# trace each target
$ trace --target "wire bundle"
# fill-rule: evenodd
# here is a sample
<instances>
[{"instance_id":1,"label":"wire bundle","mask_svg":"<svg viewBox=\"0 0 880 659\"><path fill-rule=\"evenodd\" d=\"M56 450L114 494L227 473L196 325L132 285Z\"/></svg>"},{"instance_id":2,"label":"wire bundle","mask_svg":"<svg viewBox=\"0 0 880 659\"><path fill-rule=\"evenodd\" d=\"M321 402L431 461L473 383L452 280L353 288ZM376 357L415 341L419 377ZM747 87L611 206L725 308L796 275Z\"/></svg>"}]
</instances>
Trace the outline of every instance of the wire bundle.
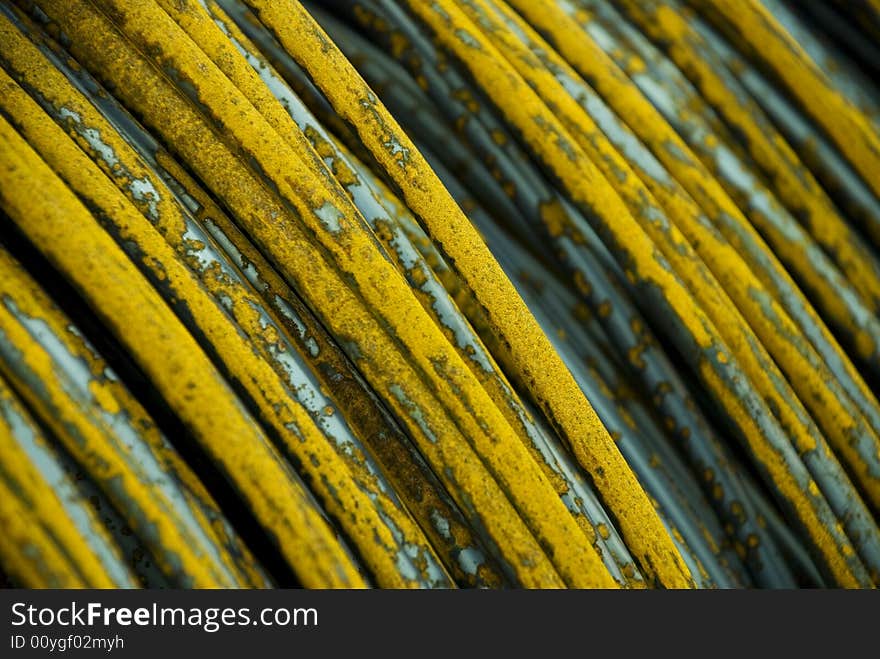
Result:
<instances>
[{"instance_id":1,"label":"wire bundle","mask_svg":"<svg viewBox=\"0 0 880 659\"><path fill-rule=\"evenodd\" d=\"M880 583L880 360L880 96L871 78L871 30L880 31L880 9L869 0L807 12L781 0L432 0L187 0L21 0L0 5L0 516L0 566L10 582L29 587L568 587L572 588L874 586Z\"/></svg>"}]
</instances>

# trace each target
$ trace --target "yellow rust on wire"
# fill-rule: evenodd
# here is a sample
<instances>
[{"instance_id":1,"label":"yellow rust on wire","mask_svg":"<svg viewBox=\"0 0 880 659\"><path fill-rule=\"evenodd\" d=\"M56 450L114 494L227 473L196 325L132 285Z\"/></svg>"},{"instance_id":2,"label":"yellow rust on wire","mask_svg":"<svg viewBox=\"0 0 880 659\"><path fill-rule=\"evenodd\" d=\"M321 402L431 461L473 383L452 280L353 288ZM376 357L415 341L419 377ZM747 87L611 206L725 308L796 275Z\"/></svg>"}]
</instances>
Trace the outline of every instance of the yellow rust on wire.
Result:
<instances>
[{"instance_id":1,"label":"yellow rust on wire","mask_svg":"<svg viewBox=\"0 0 880 659\"><path fill-rule=\"evenodd\" d=\"M150 197L153 220L167 243L130 206L125 206L125 218L115 221L153 262L158 264L179 301L183 303L228 366L231 373L260 404L264 415L272 419L278 435L284 438L284 448L296 457L328 511L335 515L359 549L366 563L374 570L381 585L392 587L407 586L407 579L400 574L394 541L379 512L403 532L404 541L430 550L413 522L377 491L375 505L362 489L371 485L362 473L359 480L352 477L355 461L344 462L300 405L292 401L266 360L258 358L234 326L224 318L219 308L203 301L206 292L187 279L182 262L190 256L183 215L160 185ZM44 97L78 118L74 131L93 131L113 153L113 164L101 163L123 191L132 181L149 182L152 177L126 143L88 102L68 85L63 76L46 61L32 61L22 68L37 71L28 81ZM113 185L93 167L91 179L85 175L84 158L71 143L65 151L61 131L44 115L26 123L27 106L37 109L21 90L8 87L3 101L12 116L22 117L21 130L44 153L57 152L51 163L79 194L107 212L113 196ZM264 327L255 310L262 303L248 288L233 284L217 270L208 269L202 276L202 284L215 295L231 301L232 316L261 355L268 361L272 347L276 342L275 329ZM178 258L173 255L168 246L178 249ZM106 195L105 200L97 197L100 190Z\"/></svg>"},{"instance_id":2,"label":"yellow rust on wire","mask_svg":"<svg viewBox=\"0 0 880 659\"><path fill-rule=\"evenodd\" d=\"M267 584L265 576L257 569L252 555L238 537L229 538L226 527L217 523L221 515L219 508L198 478L172 447L164 441L157 427L121 381L107 375L108 364L92 350L80 334L72 330L69 320L53 304L45 292L4 252L0 252L0 275L4 304L11 302L22 316L37 321L48 329L67 355L85 365L91 375L88 388L97 405L111 417L123 416L130 427L137 430L139 438L143 440L166 471L182 485L190 511L207 537L217 543L219 557L226 569L235 574L241 583L259 587ZM230 549L238 559L234 559L229 553Z\"/></svg>"},{"instance_id":3,"label":"yellow rust on wire","mask_svg":"<svg viewBox=\"0 0 880 659\"><path fill-rule=\"evenodd\" d=\"M559 495L564 496L570 492L568 481L547 459L536 444L526 424L533 421L493 357L497 350L497 344L492 351L487 348L454 298L455 294L465 291L457 277L447 269L447 277L441 281L442 295L446 296L456 312L462 312L462 320L473 333L474 344L468 343L464 346L450 337L458 352L506 418ZM390 209L389 219L393 226L411 242L414 249L418 249L415 243L429 240L423 233L420 239L404 227L418 226L416 221L394 193L378 178L372 176L369 182L371 192L383 207ZM441 313L436 310L435 291L416 290L419 301L441 329L445 329L445 333L452 335L454 331L448 328ZM376 234L388 250L401 272L405 272L408 267L395 248L396 235L391 227L380 228ZM413 267L414 277L434 277L439 283L441 279L428 257L420 253L423 261ZM581 511L568 508L595 547L598 543L596 532L588 518ZM356 157L339 144L333 144L351 164L356 162ZM626 586L644 587L644 581L628 580ZM474 345L482 352L479 359L473 359ZM364 167L360 165L365 177L370 175ZM450 283L449 276L456 280ZM340 162L341 167L348 166Z\"/></svg>"},{"instance_id":4,"label":"yellow rust on wire","mask_svg":"<svg viewBox=\"0 0 880 659\"><path fill-rule=\"evenodd\" d=\"M101 3L129 37L193 87L203 110L211 114L214 124L260 166L261 171L299 215L304 225L333 256L334 263L351 281L368 304L406 348L407 354L487 465L568 585L613 587L614 583L594 550L501 414L435 325L419 306L406 282L378 249L378 244L349 199L327 171L317 172L309 168L308 160L316 155L300 132L294 136L305 142L303 156L280 136L240 91L232 85L186 37L167 39L167 34L174 31L173 24L165 24L151 3L124 3L108 0Z\"/></svg>"},{"instance_id":5,"label":"yellow rust on wire","mask_svg":"<svg viewBox=\"0 0 880 659\"><path fill-rule=\"evenodd\" d=\"M709 46L681 13L658 1L618 0L626 12L649 37L663 44L667 54L698 88L701 95L742 137L736 146L745 150L766 174L768 182L778 197L793 214L804 222L814 239L831 254L847 279L875 312L880 312L880 277L863 243L837 211L834 205L808 168L769 121L757 122L753 114L761 112L752 98L735 93L725 83L723 78L699 53ZM797 272L821 298L823 306L831 311L836 322L856 336L860 333L851 323L845 307L837 302L836 292L822 279L813 275L814 271L800 246L780 237L772 242L774 250L789 260L800 261ZM856 344L862 357L869 358L880 349L865 338Z\"/></svg>"},{"instance_id":6,"label":"yellow rust on wire","mask_svg":"<svg viewBox=\"0 0 880 659\"><path fill-rule=\"evenodd\" d=\"M335 335L357 338L371 347L360 354L357 365L407 421L425 454L457 498L458 503L476 514L523 585L560 585L564 584L502 491L442 407L433 402L435 394L404 360L394 340L378 328L370 310L326 260L326 256L313 245L290 206L285 206L222 144L190 105L169 89L165 79L134 55L103 18L78 3L73 7L44 4L51 18L60 20L63 31L74 38L70 46L100 68L101 74L117 80L116 88L124 90L128 82L138 80L138 93L124 98L150 120L150 124L182 155L246 225L261 247L271 254L276 265L319 310ZM571 555L579 544L588 549L573 557L575 569L579 563L585 567L571 574L573 584L614 585L589 544L578 542L579 528L574 531L555 538L561 556ZM284 165L299 158L277 140L274 146L287 155ZM513 484L521 488L535 478L534 465L521 482ZM224 89L227 94L240 105L245 101L234 90ZM549 485L541 487L561 505ZM574 525L565 512L555 517ZM262 119L251 114L249 118L262 125ZM101 40L89 40L95 34L102 34ZM543 514L554 508L542 507ZM246 130L255 132L249 123Z\"/></svg>"},{"instance_id":7,"label":"yellow rust on wire","mask_svg":"<svg viewBox=\"0 0 880 659\"><path fill-rule=\"evenodd\" d=\"M763 383L762 392L777 393L765 369L773 369L773 363L753 338L744 322L675 226L667 223L661 227L642 214L649 210L650 194L641 187L627 164L596 130L589 133L589 140L577 141L547 106L474 23L453 2L435 1L428 6L414 1L409 3L411 10L430 26L440 42L458 56L491 99L562 184L575 201L587 205L597 216L609 218L605 223L615 243L628 251L632 260L630 276L656 285L702 351L726 351L718 332L691 295L696 295L722 326L717 329L736 340L736 352L752 360L750 375ZM821 549L831 570L844 581L856 582L844 555L853 552L848 539L840 533L836 539L820 521L816 511L788 472L783 461L755 429L753 421L741 416L743 436L752 444L755 453L766 466L783 495L792 502L807 529ZM812 450L819 433L793 396L776 399L787 429L799 437L798 450ZM704 377L731 415L741 404L737 397L710 369L714 368L704 357L701 362ZM684 269L692 289L690 293L655 255L657 247L665 247L664 254ZM556 110L571 108L569 95L556 92L549 101ZM596 165L581 148L589 144ZM628 209L617 192L629 199L632 208ZM644 232L649 231L658 241L657 245ZM641 222L634 222L631 210ZM605 169L604 178L597 164ZM767 407L762 413L769 420Z\"/></svg>"},{"instance_id":8,"label":"yellow rust on wire","mask_svg":"<svg viewBox=\"0 0 880 659\"><path fill-rule=\"evenodd\" d=\"M725 34L734 41L736 46L771 71L815 123L822 128L876 196L880 197L880 138L863 113L835 88L796 41L758 0L700 0L692 5L719 26L723 26Z\"/></svg>"},{"instance_id":9,"label":"yellow rust on wire","mask_svg":"<svg viewBox=\"0 0 880 659\"><path fill-rule=\"evenodd\" d=\"M95 480L114 484L114 488L123 495L138 502L139 513L152 528L152 533L167 550L167 555L154 557L164 571L183 574L193 587L228 587L233 586L204 559L202 549L168 512L174 508L159 491L138 478L122 455L105 440L100 422L96 422L94 413L68 392L63 381L57 375L52 355L36 341L8 308L0 305L0 332L4 341L18 353L17 366L13 369L6 363L0 365L4 375L11 380L18 380L23 397L64 444L73 457L86 465ZM43 393L42 397L31 387L31 379L39 380ZM29 377L19 379L15 371L25 371ZM129 520L131 527L137 527L137 521ZM173 554L173 563L165 558Z\"/></svg>"},{"instance_id":10,"label":"yellow rust on wire","mask_svg":"<svg viewBox=\"0 0 880 659\"><path fill-rule=\"evenodd\" d=\"M474 346L461 344L455 340L454 330L449 328L442 315L437 309L439 301L434 298L436 294L450 297L445 288L437 292L436 288L428 290L412 285L413 290L418 301L451 343L521 440L560 496L568 493L568 487L562 477L554 471L532 440L526 427L528 416L515 392L496 363L491 352L487 350L480 339L474 334L476 348L486 360L485 364L473 357ZM345 152L344 146L326 143L315 131L305 130L306 137L324 161L331 160L329 166L343 187L360 182L358 176L343 159L335 157L336 149ZM421 264L416 264L409 269L395 246L395 233L390 226L376 230L376 237L385 246L386 251L403 274L409 273L417 280L423 281L434 274L424 272ZM253 47L232 23L228 28L236 41L245 45L253 51ZM580 514L572 513L583 529L588 523ZM387 189L387 195L379 203L388 203L393 194ZM215 56L214 59L218 64L229 61ZM344 157L355 159L354 155L346 153ZM395 198L393 203L400 206L400 202ZM263 103L256 103L257 107L262 109ZM450 299L449 303L454 307L455 302ZM163 4L171 4L167 0L163 0ZM376 179L375 184L384 185ZM591 529L587 536L594 535ZM272 121L273 125L278 128L276 122Z\"/></svg>"},{"instance_id":11,"label":"yellow rust on wire","mask_svg":"<svg viewBox=\"0 0 880 659\"><path fill-rule=\"evenodd\" d=\"M676 178L661 178L622 157L601 133L588 114L555 77L513 34L491 18L491 11L482 0L458 0L463 7L483 8L471 11L472 19L489 22L487 31L525 79L538 91L583 149L589 154L686 282L762 395L774 402L799 451L821 449L799 421L810 418L792 412L770 376L778 375L773 360L786 375L789 384L875 505L880 504L880 481L855 448L853 439L870 442L873 452L880 454L880 441L803 333L734 247L706 222L699 205L677 181L698 194L706 213L726 213L763 245L759 236L713 177L623 72L600 50L598 56L588 46L596 44L562 12L553 12L552 2L509 0L555 35L578 34L572 55L588 69L589 76L621 117L626 117ZM507 16L521 34L541 52L549 66L576 81L579 75L529 26L509 11ZM655 202L685 237L675 237L672 227L665 227L650 216ZM754 336L759 339L769 356L761 349ZM839 359L848 359L838 347ZM709 267L706 273L699 259Z\"/></svg>"},{"instance_id":12,"label":"yellow rust on wire","mask_svg":"<svg viewBox=\"0 0 880 659\"><path fill-rule=\"evenodd\" d=\"M824 498L818 487L811 487L804 492L801 485L780 462L772 447L761 441L750 441L750 448L753 452L758 463L763 465L772 475L774 486L788 498L794 509L794 514L800 519L817 550L822 554L828 570L834 577L836 583L843 588L860 588L869 586L869 581L860 580L847 563L846 558L853 555L854 549L850 543L838 543L833 535L824 528L815 512L814 502L821 503ZM727 412L734 424L743 429L748 439L760 437L761 431L754 419L754 411L738 399L734 399ZM709 387L714 387L722 384L716 371L706 364L700 374ZM838 536L844 536L843 529L838 528Z\"/></svg>"},{"instance_id":13,"label":"yellow rust on wire","mask_svg":"<svg viewBox=\"0 0 880 659\"><path fill-rule=\"evenodd\" d=\"M43 477L14 437L15 430L0 414L0 490L0 497L9 498L27 514L27 525L33 528L31 540L15 536L15 522L4 526L4 536L9 530L10 534L0 545L0 564L11 564L13 569L6 568L26 587L32 587L35 581L48 578L52 575L62 575L68 584L58 583L57 587L83 586L93 588L110 588L117 585L102 567L101 563L68 515L57 494ZM23 571L17 567L17 554L26 555L34 551L42 555L45 566L34 565L35 569ZM20 414L23 410L4 380L0 377L0 399L18 408ZM0 271L5 271L9 259L5 253L0 255ZM48 548L39 543L40 534L46 534ZM0 518L7 514L15 516L14 510L0 512ZM98 540L107 542L109 538L105 535ZM102 529L94 519L94 529ZM53 549L53 545L58 547L58 554ZM34 441L46 441L42 437Z\"/></svg>"},{"instance_id":14,"label":"yellow rust on wire","mask_svg":"<svg viewBox=\"0 0 880 659\"><path fill-rule=\"evenodd\" d=\"M661 41L676 64L688 73L703 95L745 139L729 146L737 150L744 149L767 174L776 194L797 217L801 218L817 243L827 250L867 307L876 310L880 285L877 269L864 244L837 213L827 196L798 157L768 121L757 122L753 114L760 111L749 96L731 91L721 77L700 54L708 46L682 16L660 3L625 2L625 7L631 17L653 38ZM875 359L880 349L852 315L841 297L837 286L816 269L802 243L767 220L758 209L748 209L748 218L765 234L774 252L763 251L772 271L754 263L748 250L743 253L766 288L778 297L788 293L799 294L789 275L780 265L776 255L782 257L800 281L808 288L828 319L852 336L852 349L863 360ZM826 345L832 346L841 366L863 400L876 407L874 396L852 363L811 306L805 303L803 309ZM725 223L720 229L735 246L740 238ZM754 241L754 233L748 225L739 224ZM787 293L780 292L780 285L787 289Z\"/></svg>"},{"instance_id":15,"label":"yellow rust on wire","mask_svg":"<svg viewBox=\"0 0 880 659\"><path fill-rule=\"evenodd\" d=\"M35 246L90 300L95 310L148 375L169 404L247 501L258 521L267 529L304 585L354 587L363 585L362 579L341 548L334 535L270 444L196 343L155 291L75 196L4 119L0 124L0 205ZM193 561L192 572L198 576L205 570L198 561ZM184 558L188 552L186 546L179 549ZM150 507L148 496L142 505Z\"/></svg>"},{"instance_id":16,"label":"yellow rust on wire","mask_svg":"<svg viewBox=\"0 0 880 659\"><path fill-rule=\"evenodd\" d=\"M403 229L361 217L358 177L310 127L298 128L260 69L264 59L239 52L253 47L215 3L166 0L38 0L43 23L166 146L145 146L146 165L113 125L112 107L100 111L4 17L0 21L0 208L87 300L232 485L306 586L365 586L354 560L319 513L328 510L380 586L418 585L411 548L433 552L427 538L356 453L351 455L294 400L293 379L276 352L294 347L312 369L350 361L407 431L508 576L523 586L614 587L591 526L565 506L566 484L531 445L532 428L505 376L520 384L584 467L651 584L685 588L709 577L674 526L667 531L607 431L474 228L391 116L297 0L244 0L313 81L395 188L383 191L425 227L436 250L453 267L439 273L450 297L423 262L414 271L390 232ZM745 216L720 182L580 26L552 1L509 0L522 17L501 0L406 0L405 6L444 51L456 58L560 191L590 220L654 315L669 315L669 333L800 526L823 568L841 586L867 583L863 560L875 559L876 529L836 460L840 456L876 505L880 490L863 456L880 442L858 408L871 415L874 397L749 220L762 230L797 274L820 283L817 296L832 317L844 315L821 271L781 241L772 217ZM18 359L0 369L64 443L102 479L120 480L131 514L162 544L161 567L199 585L258 584L265 576L225 525L213 501L123 385L104 373L104 363L32 282L9 277L6 286L34 294L19 306L44 319L89 373L85 406L62 387L67 372L11 309L0 307L0 327ZM196 513L196 526L214 526L194 543L162 485L147 482L121 450L108 414L143 424L144 440ZM847 243L846 225L823 196L799 180L819 218L808 225L849 276L872 305L876 273L858 269L871 259ZM57 538L20 529L28 513L13 500L0 510L26 542L48 542L38 582L73 582L85 553L100 547ZM339 346L329 360L294 341L300 297ZM557 201L539 207L547 230L560 241L585 240ZM192 235L209 212L219 217L209 228L248 281ZM618 115L594 122L584 76ZM463 343L453 299L484 336ZM815 337L820 348L850 380L837 381L805 336ZM360 440L381 426L382 412L351 427ZM197 565L200 551L216 542L222 560ZM870 144L846 154L864 164L878 150ZM795 46L772 20L765 26L782 46ZM726 32L748 53L755 44L729 26ZM250 267L247 250L274 282L270 285ZM298 471L318 496L320 509L303 489ZM483 360L472 358L482 339L491 349ZM292 314L268 296L295 300ZM223 210L180 167L198 176ZM854 337L861 357L877 349ZM586 293L591 283L579 272L574 285ZM361 404L340 407L349 421ZM764 170L788 163L768 156ZM390 46L399 55L407 45L399 39ZM788 60L773 51L771 66Z\"/></svg>"},{"instance_id":17,"label":"yellow rust on wire","mask_svg":"<svg viewBox=\"0 0 880 659\"><path fill-rule=\"evenodd\" d=\"M484 563L466 571L455 558L459 552L475 545L474 534L452 511L433 485L424 481L422 471L414 466L412 457L403 446L387 438L386 420L373 409L368 411L360 400L364 392L350 392L360 386L350 377L339 378L339 374L349 374L352 370L341 351L329 342L325 332L310 315L301 315L298 320L304 325L307 338L317 346L318 376L344 413L350 410L345 418L381 462L394 489L430 540L437 552L449 552L450 558L446 565L459 582L472 586L501 587L504 578L494 567ZM218 205L198 185L169 154L161 150L157 155L158 164L173 177L199 206L196 213L203 222L214 224L232 243L244 262L254 268L260 280L260 289L265 299L281 306L273 306L276 320L292 332L300 331L286 315L284 305L293 304L294 294L274 268Z\"/></svg>"},{"instance_id":18,"label":"yellow rust on wire","mask_svg":"<svg viewBox=\"0 0 880 659\"><path fill-rule=\"evenodd\" d=\"M797 327L777 305L735 250L702 223L698 206L672 182L659 181L640 171L641 184L631 168L598 131L590 118L549 72L509 31L497 25L483 0L458 0L475 21L495 39L510 61L556 112L567 129L600 168L691 289L762 396L770 403L799 452L820 451L827 461L837 460L801 405L802 401L813 412L829 439L847 461L866 491L874 497L880 494L880 484L851 442L857 438L869 438L876 450L880 443L869 426L860 416ZM516 28L532 41L557 70L566 71L567 65L525 24L518 20ZM651 216L653 192L669 216L687 238L674 237L673 226L664 226ZM752 332L744 316L787 375L803 401L796 400L772 360ZM691 240L712 271L707 272L687 241ZM837 551L853 551L845 539ZM737 307L724 303L729 293ZM567 75L577 77L570 69Z\"/></svg>"},{"instance_id":19,"label":"yellow rust on wire","mask_svg":"<svg viewBox=\"0 0 880 659\"><path fill-rule=\"evenodd\" d=\"M378 514L373 505L355 485L350 473L324 438L320 436L313 422L302 408L291 405L288 396L267 363L256 358L241 336L221 314L219 309L200 299L204 295L158 235L151 231L145 219L113 196L115 189L97 169L87 167L82 154L77 158L76 147L68 141L69 149L62 134L45 115L43 121L26 122L24 109L14 107L15 96L5 86L4 107L13 109L11 114L20 120L19 128L77 192L107 215L115 215L113 222L122 228L123 239L135 240L146 260L158 264L180 303L184 304L227 363L234 358L233 376L256 396L262 394L276 414L287 404L292 412L275 424L279 434L288 433L284 446L302 461L307 470L309 466L322 470L312 477L320 493L328 482L332 490L322 496L326 508L337 516L355 540L360 533L367 539L358 545L366 562L377 572L377 577L383 585L400 587L407 584L399 578L395 557L387 550L394 542L381 534L389 532L378 519L370 519ZM352 517L356 517L352 525L345 524ZM377 558L370 556L370 550L375 550Z\"/></svg>"},{"instance_id":20,"label":"yellow rust on wire","mask_svg":"<svg viewBox=\"0 0 880 659\"><path fill-rule=\"evenodd\" d=\"M37 517L28 500L23 500L20 494L0 478L0 523L4 532L0 535L0 565L20 586L28 588L88 588L93 586L80 574L46 529L37 521ZM0 427L0 435L9 432L7 428Z\"/></svg>"},{"instance_id":21,"label":"yellow rust on wire","mask_svg":"<svg viewBox=\"0 0 880 659\"><path fill-rule=\"evenodd\" d=\"M687 587L693 582L670 538L631 471L581 391L488 249L409 139L323 31L297 2L247 1L290 54L306 70L339 114L355 127L367 148L400 190L400 194L481 304L503 349L498 356L508 373L526 385L555 429L565 438L596 484L606 505L619 522L627 543L648 574L669 587Z\"/></svg>"}]
</instances>

